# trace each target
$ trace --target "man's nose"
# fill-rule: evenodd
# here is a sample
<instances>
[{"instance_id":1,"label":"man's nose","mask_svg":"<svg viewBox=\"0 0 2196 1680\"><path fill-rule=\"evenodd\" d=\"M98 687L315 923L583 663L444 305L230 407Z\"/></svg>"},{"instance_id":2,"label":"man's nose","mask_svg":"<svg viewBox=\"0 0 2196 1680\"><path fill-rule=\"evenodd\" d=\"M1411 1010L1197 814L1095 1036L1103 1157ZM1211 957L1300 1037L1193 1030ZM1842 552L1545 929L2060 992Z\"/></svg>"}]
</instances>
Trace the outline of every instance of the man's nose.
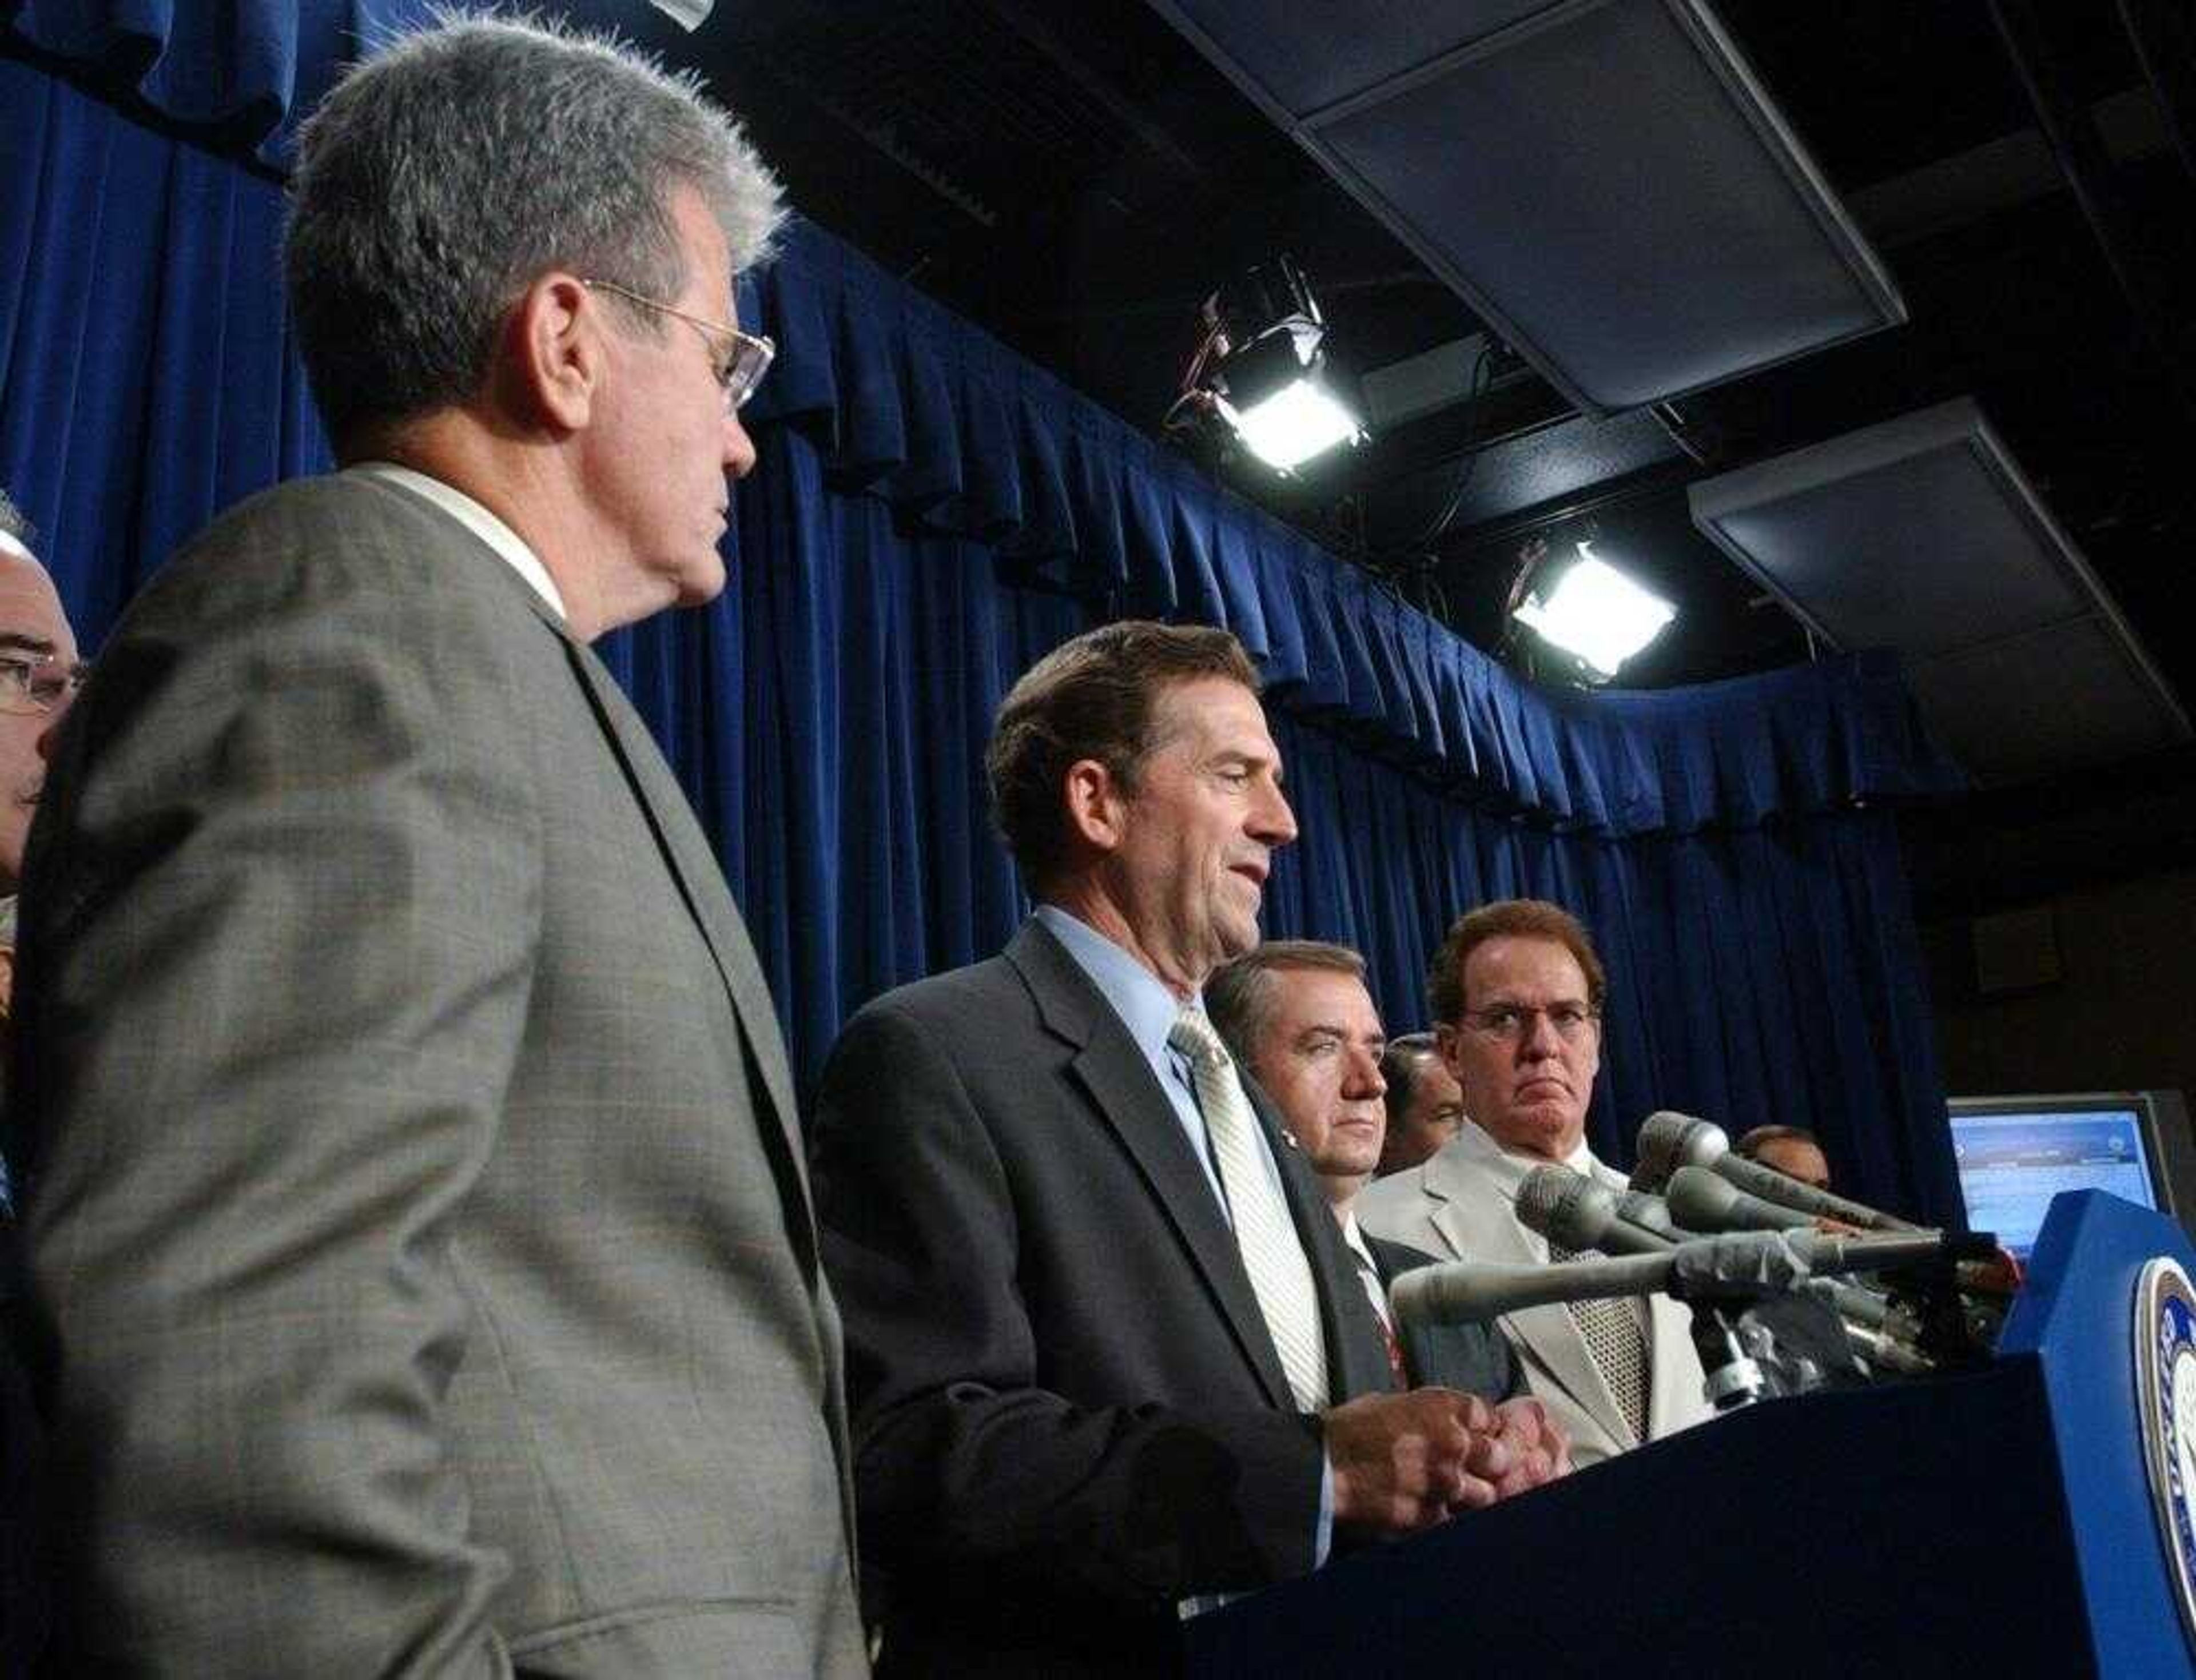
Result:
<instances>
[{"instance_id":1,"label":"man's nose","mask_svg":"<svg viewBox=\"0 0 2196 1680\"><path fill-rule=\"evenodd\" d=\"M1345 1069L1346 1080L1344 1094L1357 1099L1379 1099L1384 1097L1387 1088L1379 1070L1379 1057L1365 1048L1349 1051Z\"/></svg>"},{"instance_id":2,"label":"man's nose","mask_svg":"<svg viewBox=\"0 0 2196 1680\"><path fill-rule=\"evenodd\" d=\"M1536 1009L1526 1013L1526 1026L1520 1040L1521 1054L1533 1059L1543 1059L1559 1054L1563 1042L1549 1012L1544 1009Z\"/></svg>"},{"instance_id":3,"label":"man's nose","mask_svg":"<svg viewBox=\"0 0 2196 1680\"><path fill-rule=\"evenodd\" d=\"M1298 830L1291 809L1278 784L1268 784L1265 796L1252 810L1250 832L1271 848L1288 845L1297 837Z\"/></svg>"},{"instance_id":4,"label":"man's nose","mask_svg":"<svg viewBox=\"0 0 2196 1680\"><path fill-rule=\"evenodd\" d=\"M728 410L725 416L724 434L723 469L728 477L735 481L743 478L755 467L758 457L754 444L744 428L736 410Z\"/></svg>"}]
</instances>

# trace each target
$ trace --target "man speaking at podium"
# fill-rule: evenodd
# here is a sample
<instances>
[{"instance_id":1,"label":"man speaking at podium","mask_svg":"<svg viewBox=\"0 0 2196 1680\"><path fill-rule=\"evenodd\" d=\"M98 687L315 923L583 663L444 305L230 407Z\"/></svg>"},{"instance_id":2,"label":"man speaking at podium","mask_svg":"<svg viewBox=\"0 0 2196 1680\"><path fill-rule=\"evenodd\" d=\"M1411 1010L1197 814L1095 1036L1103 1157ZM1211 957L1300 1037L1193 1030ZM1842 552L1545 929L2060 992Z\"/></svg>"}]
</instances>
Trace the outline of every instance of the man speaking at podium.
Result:
<instances>
[{"instance_id":1,"label":"man speaking at podium","mask_svg":"<svg viewBox=\"0 0 2196 1680\"><path fill-rule=\"evenodd\" d=\"M850 1024L825 1070L816 1120L816 1172L828 1267L845 1310L865 1564L883 1579L883 1673L1143 1676L1170 1671L1182 1609L1310 1570L1335 1543L1409 1531L1540 1480L1551 1469L1528 1423L1500 1429L1483 1400L1442 1388L1393 1394L1384 1347L1324 1201L1205 1019L1199 989L1219 962L1252 947L1271 854L1296 834L1248 657L1224 631L1124 622L1089 632L1041 661L1006 698L987 756L996 817L1039 907L999 958L907 986L870 1004Z\"/></svg>"},{"instance_id":2,"label":"man speaking at podium","mask_svg":"<svg viewBox=\"0 0 2196 1680\"><path fill-rule=\"evenodd\" d=\"M1357 1216L1368 1233L1444 1258L1539 1263L1569 1258L1517 1220L1513 1206L1524 1176L1542 1162L1558 1163L1621 1189L1625 1180L1593 1158L1584 1140L1585 1119L1598 1071L1604 973L1583 926L1561 907L1539 900L1508 900L1486 905L1456 921L1434 960L1428 987L1441 1056L1463 1090L1466 1119L1457 1137L1421 1165L1375 1182L1360 1197ZM1583 1467L1710 1417L1685 1309L1663 1296L1525 1308L1501 1319L1525 1371L1527 1385L1569 1436L1574 1461Z\"/></svg>"}]
</instances>

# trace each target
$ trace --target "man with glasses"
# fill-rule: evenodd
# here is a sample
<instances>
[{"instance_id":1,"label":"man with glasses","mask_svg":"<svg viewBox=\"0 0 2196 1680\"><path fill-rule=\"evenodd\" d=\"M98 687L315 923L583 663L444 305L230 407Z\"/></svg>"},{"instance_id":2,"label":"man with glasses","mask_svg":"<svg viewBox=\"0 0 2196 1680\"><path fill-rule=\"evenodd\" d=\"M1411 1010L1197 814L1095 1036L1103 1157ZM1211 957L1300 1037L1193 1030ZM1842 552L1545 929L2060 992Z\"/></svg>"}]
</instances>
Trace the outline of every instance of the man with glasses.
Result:
<instances>
[{"instance_id":1,"label":"man with glasses","mask_svg":"<svg viewBox=\"0 0 2196 1680\"><path fill-rule=\"evenodd\" d=\"M719 592L731 487L755 460L736 413L770 355L735 320L733 276L761 255L779 215L776 183L723 113L623 49L553 29L460 16L392 42L346 76L303 130L286 250L287 293L315 395L344 471L277 488L233 511L159 572L107 643L100 673L62 734L27 875L23 1202L57 1475L55 1672L859 1676L867 1667L853 1586L839 1319L821 1273L789 1075L762 975L709 844L644 725L587 644L608 630Z\"/></svg>"},{"instance_id":2,"label":"man with glasses","mask_svg":"<svg viewBox=\"0 0 2196 1680\"><path fill-rule=\"evenodd\" d=\"M29 523L5 493L0 491L0 894L13 896L20 880L26 838L40 796L49 739L84 678L72 630L49 574L32 551ZM0 967L0 1013L5 1013L6 970ZM7 943L12 958L12 926Z\"/></svg>"},{"instance_id":3,"label":"man with glasses","mask_svg":"<svg viewBox=\"0 0 2196 1680\"><path fill-rule=\"evenodd\" d=\"M1606 984L1603 967L1584 928L1567 910L1541 900L1508 900L1488 904L1456 921L1432 962L1428 992L1440 1058L1462 1090L1465 1118L1455 1138L1423 1163L1375 1182L1358 1199L1357 1215L1368 1233L1444 1258L1538 1263L1570 1258L1516 1218L1514 1202L1525 1176L1540 1163L1555 1162L1621 1189L1626 1180L1592 1155L1584 1127L1598 1071ZM1685 1310L1666 1297L1526 1308L1499 1321L1518 1357L1529 1387L1568 1435L1576 1464L1593 1464L1710 1416Z\"/></svg>"},{"instance_id":4,"label":"man with glasses","mask_svg":"<svg viewBox=\"0 0 2196 1680\"><path fill-rule=\"evenodd\" d=\"M53 734L85 677L73 632L50 577L32 551L30 523L4 491L0 489L0 1052L3 1052L13 1010L18 892L29 828L40 800ZM12 1205L12 1183L4 1158L0 1158L0 1214ZM4 1098L4 1054L0 1054L0 1098Z\"/></svg>"},{"instance_id":5,"label":"man with glasses","mask_svg":"<svg viewBox=\"0 0 2196 1680\"><path fill-rule=\"evenodd\" d=\"M3 489L0 491L0 1075L3 1077L13 999L17 892L26 836L40 797L51 735L83 681L74 636L49 575L32 553L31 525ZM15 1344L22 1280L5 1159L0 1159L0 1673L28 1672L43 1633L43 1591L29 1544L32 1502L38 1497L38 1430ZM0 1116L5 1113L5 1081L0 1077Z\"/></svg>"}]
</instances>

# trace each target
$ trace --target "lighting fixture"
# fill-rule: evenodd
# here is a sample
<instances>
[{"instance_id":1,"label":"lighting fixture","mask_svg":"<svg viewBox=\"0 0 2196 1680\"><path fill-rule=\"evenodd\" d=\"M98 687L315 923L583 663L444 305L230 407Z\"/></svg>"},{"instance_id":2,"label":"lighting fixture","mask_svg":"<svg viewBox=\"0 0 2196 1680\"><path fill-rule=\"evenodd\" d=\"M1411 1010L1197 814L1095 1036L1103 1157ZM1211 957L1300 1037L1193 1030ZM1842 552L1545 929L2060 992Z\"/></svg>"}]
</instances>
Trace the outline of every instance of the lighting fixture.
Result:
<instances>
[{"instance_id":1,"label":"lighting fixture","mask_svg":"<svg viewBox=\"0 0 2196 1680\"><path fill-rule=\"evenodd\" d=\"M1205 419L1215 420L1261 461L1285 474L1339 444L1361 442L1367 435L1358 416L1361 405L1344 373L1326 354L1325 323L1307 282L1292 259L1283 256L1273 264L1253 268L1208 297L1199 312L1205 334L1167 422L1170 431Z\"/></svg>"},{"instance_id":2,"label":"lighting fixture","mask_svg":"<svg viewBox=\"0 0 2196 1680\"><path fill-rule=\"evenodd\" d=\"M1592 553L1590 541L1577 543L1578 559L1564 569L1545 599L1536 592L1529 593L1512 615L1547 643L1577 657L1590 675L1604 682L1614 678L1624 663L1651 643L1676 616L1674 608Z\"/></svg>"}]
</instances>

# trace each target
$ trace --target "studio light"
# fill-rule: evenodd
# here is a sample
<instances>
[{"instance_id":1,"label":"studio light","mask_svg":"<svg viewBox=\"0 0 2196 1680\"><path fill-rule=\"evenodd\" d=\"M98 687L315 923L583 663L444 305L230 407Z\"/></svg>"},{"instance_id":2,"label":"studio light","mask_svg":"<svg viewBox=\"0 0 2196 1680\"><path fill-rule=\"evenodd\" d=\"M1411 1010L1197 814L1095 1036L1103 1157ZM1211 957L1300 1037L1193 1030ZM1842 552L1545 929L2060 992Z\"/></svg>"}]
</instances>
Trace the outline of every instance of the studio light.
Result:
<instances>
[{"instance_id":1,"label":"studio light","mask_svg":"<svg viewBox=\"0 0 2196 1680\"><path fill-rule=\"evenodd\" d=\"M1325 323L1307 283L1292 260L1285 257L1270 265L1256 268L1214 293L1199 311L1204 338L1184 377L1182 392L1168 417L1169 430L1214 420L1267 465L1285 474L1335 446L1364 440L1358 400L1346 376L1327 355Z\"/></svg>"},{"instance_id":2,"label":"studio light","mask_svg":"<svg viewBox=\"0 0 2196 1680\"><path fill-rule=\"evenodd\" d=\"M1575 656L1598 680L1612 679L1625 662L1650 644L1675 617L1675 609L1592 554L1589 541L1577 544L1578 559L1564 569L1545 600L1536 590L1518 604L1513 615L1551 644Z\"/></svg>"}]
</instances>

